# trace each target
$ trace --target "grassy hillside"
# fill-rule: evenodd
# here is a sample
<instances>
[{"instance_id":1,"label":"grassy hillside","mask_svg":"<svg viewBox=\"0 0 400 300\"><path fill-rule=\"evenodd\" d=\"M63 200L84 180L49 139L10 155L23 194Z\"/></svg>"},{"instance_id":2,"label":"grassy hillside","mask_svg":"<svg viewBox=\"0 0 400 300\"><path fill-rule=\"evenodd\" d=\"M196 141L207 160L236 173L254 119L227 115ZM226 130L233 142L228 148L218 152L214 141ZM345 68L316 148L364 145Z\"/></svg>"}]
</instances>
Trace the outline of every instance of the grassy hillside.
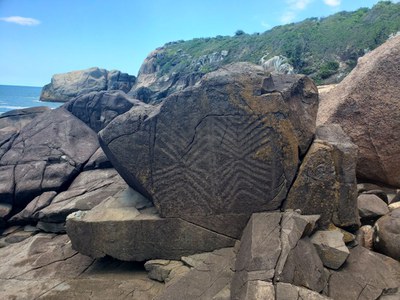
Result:
<instances>
[{"instance_id":1,"label":"grassy hillside","mask_svg":"<svg viewBox=\"0 0 400 300\"><path fill-rule=\"evenodd\" d=\"M371 9L362 8L354 12L341 12L325 18L311 18L300 22L277 27L260 34L247 34L239 29L234 36L219 36L212 38L199 38L188 41L179 41L166 44L157 59L160 75L175 72L183 74L191 72L207 73L222 65L238 61L249 61L257 64L261 57L269 53L268 57L283 55L289 58L297 73L308 74L319 83L339 81L355 66L358 58L381 44L388 39L389 35L400 31L400 3L395 4L388 1L381 1ZM220 53L225 50L228 54L221 59L217 60L211 58L213 53Z\"/></svg>"}]
</instances>

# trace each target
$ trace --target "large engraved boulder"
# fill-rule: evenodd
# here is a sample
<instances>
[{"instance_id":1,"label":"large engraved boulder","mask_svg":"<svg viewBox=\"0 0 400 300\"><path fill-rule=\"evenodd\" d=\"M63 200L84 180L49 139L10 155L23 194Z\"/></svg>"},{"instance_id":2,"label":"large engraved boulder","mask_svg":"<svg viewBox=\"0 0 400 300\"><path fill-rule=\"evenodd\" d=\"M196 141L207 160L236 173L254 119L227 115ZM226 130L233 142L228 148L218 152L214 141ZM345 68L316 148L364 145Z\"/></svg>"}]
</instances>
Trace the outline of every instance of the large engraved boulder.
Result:
<instances>
[{"instance_id":1,"label":"large engraved boulder","mask_svg":"<svg viewBox=\"0 0 400 300\"><path fill-rule=\"evenodd\" d=\"M144 104L134 107L126 113L116 118L99 134L102 147L114 166L130 186L153 201L161 217L209 216L231 214L250 214L254 212L273 210L280 207L288 192L297 171L300 157L305 153L313 139L318 102L317 90L311 79L301 75L271 75L263 71L261 67L246 63L237 63L208 74L195 86L169 96L158 106Z\"/></svg>"}]
</instances>

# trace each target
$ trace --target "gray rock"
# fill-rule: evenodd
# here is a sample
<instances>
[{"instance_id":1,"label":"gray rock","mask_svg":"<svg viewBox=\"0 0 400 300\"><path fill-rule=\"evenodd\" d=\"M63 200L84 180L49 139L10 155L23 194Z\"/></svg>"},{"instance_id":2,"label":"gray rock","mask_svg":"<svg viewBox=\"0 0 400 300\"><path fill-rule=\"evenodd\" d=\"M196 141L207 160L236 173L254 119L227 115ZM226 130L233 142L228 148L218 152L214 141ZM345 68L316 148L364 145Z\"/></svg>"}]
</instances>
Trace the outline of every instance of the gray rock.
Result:
<instances>
[{"instance_id":1,"label":"gray rock","mask_svg":"<svg viewBox=\"0 0 400 300\"><path fill-rule=\"evenodd\" d=\"M324 266L333 269L337 269L341 267L346 260L349 255L349 251L345 244L343 239L343 235L340 231L336 230L326 230L324 231L318 231L311 237L311 241L315 246Z\"/></svg>"},{"instance_id":2,"label":"gray rock","mask_svg":"<svg viewBox=\"0 0 400 300\"><path fill-rule=\"evenodd\" d=\"M350 254L345 265L338 271L331 271L331 275L329 279L329 288L328 296L334 299L376 299L380 297L385 290L394 289L400 287L400 263L386 256L370 251L362 246L358 246L350 250Z\"/></svg>"},{"instance_id":3,"label":"gray rock","mask_svg":"<svg viewBox=\"0 0 400 300\"><path fill-rule=\"evenodd\" d=\"M235 239L213 232L178 218L161 218L156 212L154 208L150 208L139 210L141 204L129 195L121 198L111 197L88 212L79 211L68 216L67 221L67 232L72 242L74 248L83 254L98 258L108 255L115 258L126 261L140 261L154 259L180 259L181 256L210 251L234 245Z\"/></svg>"},{"instance_id":4,"label":"gray rock","mask_svg":"<svg viewBox=\"0 0 400 300\"><path fill-rule=\"evenodd\" d=\"M60 193L53 199L50 204L34 213L33 217L38 220L50 223L65 223L66 217L71 213L80 210L89 210L102 202L108 198L116 195L122 191L129 188L126 184L114 169L95 169L97 170L86 171L79 174L66 191Z\"/></svg>"},{"instance_id":5,"label":"gray rock","mask_svg":"<svg viewBox=\"0 0 400 300\"><path fill-rule=\"evenodd\" d=\"M158 259L159 260L151 260L146 262L144 266L148 273L148 277L151 279L166 283L172 280L176 280L181 277L188 273L190 270L186 265L185 267L181 261L162 260Z\"/></svg>"},{"instance_id":6,"label":"gray rock","mask_svg":"<svg viewBox=\"0 0 400 300\"><path fill-rule=\"evenodd\" d=\"M275 300L275 290L274 285L270 282L268 282L257 280L253 281L250 281L246 282L245 286L241 289L240 294L235 298L231 298L233 299L248 300Z\"/></svg>"},{"instance_id":7,"label":"gray rock","mask_svg":"<svg viewBox=\"0 0 400 300\"><path fill-rule=\"evenodd\" d=\"M374 189L372 190L368 190L362 193L363 194L372 194L377 196L383 200L386 204L389 204L389 200L387 194L382 190L378 189Z\"/></svg>"},{"instance_id":8,"label":"gray rock","mask_svg":"<svg viewBox=\"0 0 400 300\"><path fill-rule=\"evenodd\" d=\"M298 166L298 148L304 153L312 140L318 100L316 87L307 77L294 75L277 80L276 92L262 92L262 83L266 75L259 67L245 63L231 64L220 70L207 74L199 85L170 96L158 107L143 105L134 107L128 112L114 119L100 134L102 147L114 166L129 185L153 201L162 217L182 217L189 221L191 215L204 216L227 214L250 214L258 211L273 210L279 208L291 184Z\"/></svg>"},{"instance_id":9,"label":"gray rock","mask_svg":"<svg viewBox=\"0 0 400 300\"><path fill-rule=\"evenodd\" d=\"M46 191L59 191L67 187L79 173L86 162L98 148L98 140L96 134L81 121L62 108L58 108L41 114L23 128L13 142L10 148L0 159L0 191L1 203L12 203L14 209L22 209L37 196Z\"/></svg>"},{"instance_id":10,"label":"gray rock","mask_svg":"<svg viewBox=\"0 0 400 300\"><path fill-rule=\"evenodd\" d=\"M374 230L374 236L373 240L374 248L379 252L389 256L397 260L400 260L400 208L399 208L382 217L375 223Z\"/></svg>"},{"instance_id":11,"label":"gray rock","mask_svg":"<svg viewBox=\"0 0 400 300\"><path fill-rule=\"evenodd\" d=\"M243 232L239 249L235 265L235 273L231 285L231 299L240 299L243 289L247 289L246 282L257 280L268 281L272 281L275 273L275 268L281 253L281 228L280 226L282 217L280 212L271 212L269 213L257 213L253 214Z\"/></svg>"},{"instance_id":12,"label":"gray rock","mask_svg":"<svg viewBox=\"0 0 400 300\"><path fill-rule=\"evenodd\" d=\"M53 222L39 221L36 226L38 230L48 233L56 233L61 234L66 233L66 226L65 222Z\"/></svg>"},{"instance_id":13,"label":"gray rock","mask_svg":"<svg viewBox=\"0 0 400 300\"><path fill-rule=\"evenodd\" d=\"M303 300L301 299L308 300L323 300L332 299L314 291L308 290L308 289L292 285L291 284L278 282L276 285L276 300Z\"/></svg>"},{"instance_id":14,"label":"gray rock","mask_svg":"<svg viewBox=\"0 0 400 300\"><path fill-rule=\"evenodd\" d=\"M292 211L287 211L283 213L277 212L256 213L252 215L243 233L239 248L235 265L235 273L231 285L231 295L232 299L244 299L245 295L253 288L252 281L264 281L299 280L293 275L290 279L287 273L289 257L292 257L303 235L310 233L309 227L316 222L319 216L304 216ZM315 256L308 258L303 258L304 261L308 259L312 260ZM320 262L318 255L316 255L317 263ZM310 253L314 254L311 250L304 254ZM315 266L315 262L311 262L312 266ZM309 276L315 276L315 273Z\"/></svg>"},{"instance_id":15,"label":"gray rock","mask_svg":"<svg viewBox=\"0 0 400 300\"><path fill-rule=\"evenodd\" d=\"M25 126L30 123L33 119L42 113L50 110L50 107L40 106L39 107L35 107L20 109L12 110L4 113L0 115L0 129L8 127L16 128L19 131Z\"/></svg>"},{"instance_id":16,"label":"gray rock","mask_svg":"<svg viewBox=\"0 0 400 300\"><path fill-rule=\"evenodd\" d=\"M105 127L117 116L126 112L135 105L138 105L139 101L129 97L123 91L103 91L99 92L91 92L91 93L82 95L74 99L63 105L64 109L65 108L95 131L98 132Z\"/></svg>"},{"instance_id":17,"label":"gray rock","mask_svg":"<svg viewBox=\"0 0 400 300\"><path fill-rule=\"evenodd\" d=\"M12 244L0 249L0 282L2 299L57 299L61 300L74 299L87 299L91 298L102 300L128 298L148 300L152 299L164 289L163 284L148 279L143 268L133 263L122 262L110 259L94 260L78 253L72 249L68 237L64 235L45 234L41 233L26 239L16 244Z\"/></svg>"},{"instance_id":18,"label":"gray rock","mask_svg":"<svg viewBox=\"0 0 400 300\"><path fill-rule=\"evenodd\" d=\"M10 224L17 223L30 223L37 222L39 219L36 213L42 209L43 209L49 205L53 199L57 194L56 192L52 191L48 192L45 192L33 199L22 211L10 218L9 222Z\"/></svg>"},{"instance_id":19,"label":"gray rock","mask_svg":"<svg viewBox=\"0 0 400 300\"><path fill-rule=\"evenodd\" d=\"M134 77L116 70L110 71L94 67L84 70L75 71L61 74L56 74L52 76L51 83L44 86L41 93L40 100L43 101L66 102L78 96L90 93L95 91L120 90L127 92L131 89L136 79Z\"/></svg>"},{"instance_id":20,"label":"gray rock","mask_svg":"<svg viewBox=\"0 0 400 300\"><path fill-rule=\"evenodd\" d=\"M202 259L201 268L195 267L184 276L167 286L165 290L156 298L157 300L166 299L195 299L200 300L221 299L222 294L227 293L226 287L230 282L233 275L232 268L235 258L235 254L232 248L225 248L202 255Z\"/></svg>"},{"instance_id":21,"label":"gray rock","mask_svg":"<svg viewBox=\"0 0 400 300\"><path fill-rule=\"evenodd\" d=\"M375 220L380 217L390 212L387 205L382 199L377 196L373 194L362 194L358 196L357 200L359 213L362 221Z\"/></svg>"},{"instance_id":22,"label":"gray rock","mask_svg":"<svg viewBox=\"0 0 400 300\"><path fill-rule=\"evenodd\" d=\"M345 134L338 124L317 127L316 138L307 153L300 168L299 173L291 188L286 201L284 205L285 209L300 209L303 214L320 214L319 226L327 228L331 222L340 227L359 227L359 218L357 208L356 163L357 148Z\"/></svg>"},{"instance_id":23,"label":"gray rock","mask_svg":"<svg viewBox=\"0 0 400 300\"><path fill-rule=\"evenodd\" d=\"M297 246L290 253L288 257L279 281L293 284L297 286L301 286L320 293L325 287L327 285L328 275L324 268L323 264L315 248L308 237L298 240Z\"/></svg>"},{"instance_id":24,"label":"gray rock","mask_svg":"<svg viewBox=\"0 0 400 300\"><path fill-rule=\"evenodd\" d=\"M280 281L280 278L285 266L287 258L292 250L296 247L297 243L303 236L307 236L311 234L315 225L319 218L319 215L309 216L303 216L295 212L291 211L287 211L282 215L282 219L280 224L281 228L280 236L281 246L281 251L278 262L277 261L274 277L275 275L274 281Z\"/></svg>"},{"instance_id":25,"label":"gray rock","mask_svg":"<svg viewBox=\"0 0 400 300\"><path fill-rule=\"evenodd\" d=\"M101 169L112 168L112 164L111 163L105 154L101 147L100 146L85 165L83 169L83 171L85 171L97 169Z\"/></svg>"}]
</instances>

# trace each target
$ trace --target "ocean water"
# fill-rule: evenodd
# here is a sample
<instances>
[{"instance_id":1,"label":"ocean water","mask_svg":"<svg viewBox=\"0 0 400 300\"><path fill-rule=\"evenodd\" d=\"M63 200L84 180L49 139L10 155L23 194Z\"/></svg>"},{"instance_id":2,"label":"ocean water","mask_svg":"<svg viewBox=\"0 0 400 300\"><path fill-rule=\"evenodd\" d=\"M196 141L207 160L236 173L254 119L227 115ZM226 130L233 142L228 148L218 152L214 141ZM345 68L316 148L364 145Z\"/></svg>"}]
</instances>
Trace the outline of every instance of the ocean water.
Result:
<instances>
[{"instance_id":1,"label":"ocean water","mask_svg":"<svg viewBox=\"0 0 400 300\"><path fill-rule=\"evenodd\" d=\"M11 110L37 106L47 106L51 108L55 108L59 107L62 103L43 102L39 101L41 91L41 87L20 86L0 85L0 114Z\"/></svg>"}]
</instances>

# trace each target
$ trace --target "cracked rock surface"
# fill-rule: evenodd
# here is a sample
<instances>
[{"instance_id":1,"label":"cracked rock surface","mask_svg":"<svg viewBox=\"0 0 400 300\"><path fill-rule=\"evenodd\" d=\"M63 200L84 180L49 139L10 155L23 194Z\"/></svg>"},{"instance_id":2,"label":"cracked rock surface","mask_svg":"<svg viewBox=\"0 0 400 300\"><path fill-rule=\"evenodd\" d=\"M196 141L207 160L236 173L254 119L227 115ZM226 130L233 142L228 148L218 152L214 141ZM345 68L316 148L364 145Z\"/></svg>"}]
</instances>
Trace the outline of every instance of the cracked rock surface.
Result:
<instances>
[{"instance_id":1,"label":"cracked rock surface","mask_svg":"<svg viewBox=\"0 0 400 300\"><path fill-rule=\"evenodd\" d=\"M258 211L273 210L279 208L286 195L298 168L299 154L304 154L311 142L314 134L318 100L317 89L310 79L304 76L294 75L284 77L270 76L257 66L244 62L230 65L208 74L195 86L169 96L159 106L145 105L135 106L128 112L114 119L100 134L101 145L114 166L129 185L153 201L161 217L181 217L191 221L190 216L208 216L226 214L250 214Z\"/></svg>"},{"instance_id":2,"label":"cracked rock surface","mask_svg":"<svg viewBox=\"0 0 400 300\"><path fill-rule=\"evenodd\" d=\"M287 199L284 204L285 209L300 209L303 214L317 214L321 216L318 222L321 227L326 227L332 222L337 226L351 226L355 227L359 226L359 219L357 207L356 158L357 160L357 148L338 124L319 126L316 131L316 137L305 157L300 167L298 175L290 190Z\"/></svg>"},{"instance_id":3,"label":"cracked rock surface","mask_svg":"<svg viewBox=\"0 0 400 300\"><path fill-rule=\"evenodd\" d=\"M122 193L108 199L89 211L85 212L79 211L68 216L66 228L74 248L83 254L98 258L108 255L124 261L140 261L152 259L179 259L183 256L202 252L206 252L221 248L233 246L236 239L221 234L179 218L161 218L150 202L140 194L132 190L130 194Z\"/></svg>"},{"instance_id":4,"label":"cracked rock surface","mask_svg":"<svg viewBox=\"0 0 400 300\"><path fill-rule=\"evenodd\" d=\"M38 234L21 242L9 245L0 249L0 294L2 299L116 299L152 299L163 289L163 285L147 278L146 273L140 264L126 263L110 259L95 260L83 255L72 249L67 235Z\"/></svg>"},{"instance_id":5,"label":"cracked rock surface","mask_svg":"<svg viewBox=\"0 0 400 300\"><path fill-rule=\"evenodd\" d=\"M70 183L79 173L86 162L98 148L98 142L97 135L81 121L62 108L58 108L41 114L23 128L0 159L0 202L12 204L15 209L22 209L35 197L46 191L59 191L67 187Z\"/></svg>"}]
</instances>

